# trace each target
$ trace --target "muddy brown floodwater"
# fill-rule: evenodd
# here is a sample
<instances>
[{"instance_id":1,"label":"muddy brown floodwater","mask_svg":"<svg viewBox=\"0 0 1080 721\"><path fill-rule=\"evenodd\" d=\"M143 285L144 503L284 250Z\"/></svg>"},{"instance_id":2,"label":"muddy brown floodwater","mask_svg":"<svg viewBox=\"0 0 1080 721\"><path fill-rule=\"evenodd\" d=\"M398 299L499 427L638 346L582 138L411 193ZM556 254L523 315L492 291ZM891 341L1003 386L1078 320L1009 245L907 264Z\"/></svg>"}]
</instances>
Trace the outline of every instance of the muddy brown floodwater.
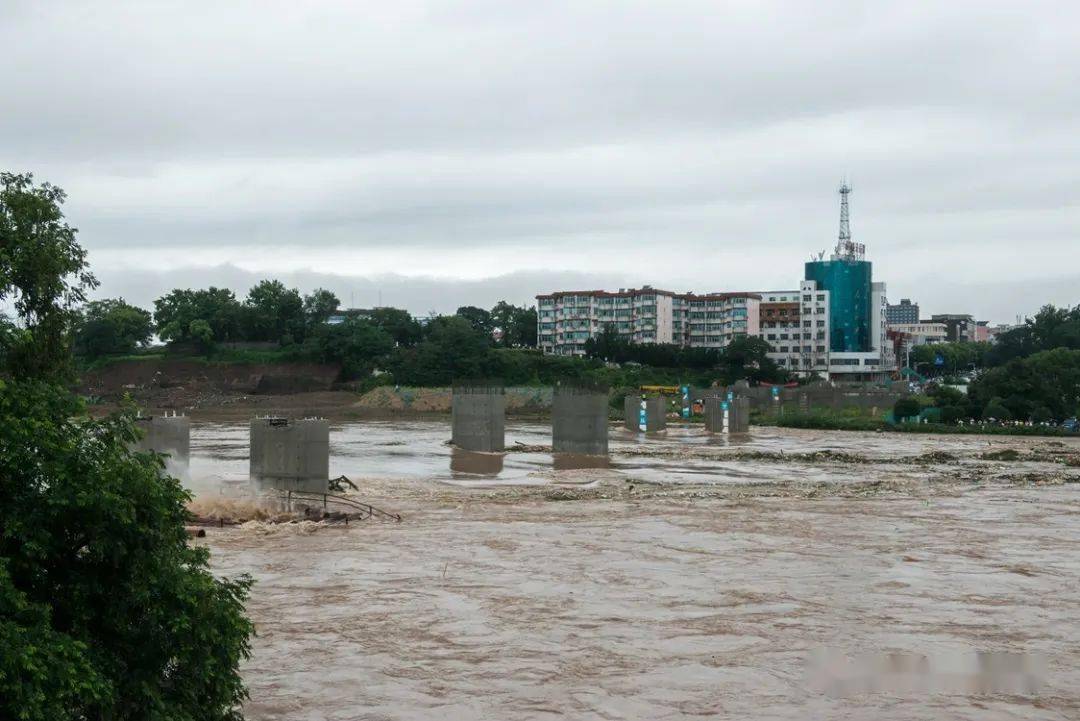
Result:
<instances>
[{"instance_id":1,"label":"muddy brown floodwater","mask_svg":"<svg viewBox=\"0 0 1080 721\"><path fill-rule=\"evenodd\" d=\"M697 427L674 427L663 437L644 439L613 428L610 466L554 470L543 424L510 424L507 441L525 445L496 463L457 458L446 445L447 422L349 423L332 427L332 470L358 481L358 497L404 514L403 523L288 524L212 529L207 539L216 573L252 575L256 581L248 608L258 628L253 657L242 669L252 695L244 710L249 719L831 719L1080 719L1080 477L1078 441L861 434L753 429L750 438L731 443L706 439ZM226 479L246 472L246 425L202 424L193 428L192 484L206 497L219 492ZM850 658L869 685L821 684L822 652ZM1002 660L1031 670L1020 684L999 684ZM907 662L917 675L882 677L874 659L888 669ZM1004 448L1019 451L1014 461L983 458Z\"/></svg>"}]
</instances>

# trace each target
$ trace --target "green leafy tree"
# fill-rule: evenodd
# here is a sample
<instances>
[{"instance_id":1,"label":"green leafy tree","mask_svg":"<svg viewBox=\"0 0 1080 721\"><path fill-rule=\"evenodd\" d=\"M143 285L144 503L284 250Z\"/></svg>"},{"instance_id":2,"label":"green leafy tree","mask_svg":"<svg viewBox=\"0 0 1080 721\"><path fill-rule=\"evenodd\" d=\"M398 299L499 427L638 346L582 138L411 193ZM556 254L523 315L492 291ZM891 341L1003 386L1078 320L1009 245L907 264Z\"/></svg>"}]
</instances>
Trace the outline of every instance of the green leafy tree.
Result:
<instances>
[{"instance_id":1,"label":"green leafy tree","mask_svg":"<svg viewBox=\"0 0 1080 721\"><path fill-rule=\"evenodd\" d=\"M1048 423L1054 420L1052 412L1045 406L1039 405L1034 408L1031 414L1031 421L1038 424Z\"/></svg>"},{"instance_id":2,"label":"green leafy tree","mask_svg":"<svg viewBox=\"0 0 1080 721\"><path fill-rule=\"evenodd\" d=\"M1025 358L1040 352L1061 348L1072 350L1080 350L1080 305L1071 308L1059 308L1052 305L1046 305L1032 318L1028 318L1023 325L999 335L988 353L988 364L996 366L1004 365L1012 360Z\"/></svg>"},{"instance_id":3,"label":"green leafy tree","mask_svg":"<svg viewBox=\"0 0 1080 721\"><path fill-rule=\"evenodd\" d=\"M189 545L185 530L187 493L175 479L165 476L160 460L148 454L133 454L128 450L138 433L129 414L99 422L89 419L79 401L61 386L29 380L0 383L0 563L0 717L43 721L87 719L235 719L245 694L237 664L248 655L252 626L242 613L249 581L216 580L209 570L207 549Z\"/></svg>"},{"instance_id":4,"label":"green leafy tree","mask_svg":"<svg viewBox=\"0 0 1080 721\"><path fill-rule=\"evenodd\" d=\"M318 350L321 360L341 364L343 380L351 380L369 376L394 348L393 338L386 332L367 319L349 318L342 323L330 326L326 326L318 331L317 340Z\"/></svg>"},{"instance_id":5,"label":"green leafy tree","mask_svg":"<svg viewBox=\"0 0 1080 721\"><path fill-rule=\"evenodd\" d=\"M750 383L764 382L781 382L786 380L787 376L767 354L771 351L771 346L764 338L753 336L740 336L731 341L721 352L719 367L721 374L721 380L727 385L745 377Z\"/></svg>"},{"instance_id":6,"label":"green leafy tree","mask_svg":"<svg viewBox=\"0 0 1080 721\"><path fill-rule=\"evenodd\" d=\"M530 348L536 348L538 344L538 315L535 306L526 308L520 308L515 316L514 321L513 346L517 347Z\"/></svg>"},{"instance_id":7,"label":"green leafy tree","mask_svg":"<svg viewBox=\"0 0 1080 721\"><path fill-rule=\"evenodd\" d=\"M339 309L340 301L331 291L320 288L303 297L303 310L308 330L310 332L323 325Z\"/></svg>"},{"instance_id":8,"label":"green leafy tree","mask_svg":"<svg viewBox=\"0 0 1080 721\"><path fill-rule=\"evenodd\" d=\"M473 306L462 306L457 309L455 315L464 319L476 330L484 334L490 338L492 332L495 327L490 313L486 310Z\"/></svg>"},{"instance_id":9,"label":"green leafy tree","mask_svg":"<svg viewBox=\"0 0 1080 721\"><path fill-rule=\"evenodd\" d=\"M122 298L93 301L86 305L78 320L75 337L75 351L91 359L106 355L130 353L147 344L152 336L153 323L151 314L146 310L127 304Z\"/></svg>"},{"instance_id":10,"label":"green leafy tree","mask_svg":"<svg viewBox=\"0 0 1080 721\"><path fill-rule=\"evenodd\" d=\"M193 321L202 320L211 329L211 342L230 342L243 340L241 324L242 307L230 289L211 287L204 290L176 289L155 301L154 319L158 335L164 340L170 342L203 342L203 338L195 338L192 334L193 328L203 329L201 325L193 326Z\"/></svg>"},{"instance_id":11,"label":"green leafy tree","mask_svg":"<svg viewBox=\"0 0 1080 721\"><path fill-rule=\"evenodd\" d=\"M0 259L0 302L15 298L22 333L0 333L0 718L39 721L170 719L238 720L245 692L237 667L248 654L252 627L242 612L250 581L216 579L208 568L208 550L189 545L185 530L187 493L176 479L166 476L160 457L130 451L138 433L130 412L96 421L65 385L72 308L91 279L73 232L59 220L60 190L52 189L37 197L39 224L21 227L10 246L6 235ZM30 337L37 345L35 364L27 366L18 346ZM58 244L33 235L59 231L66 239ZM43 257L17 257L21 252Z\"/></svg>"},{"instance_id":12,"label":"green leafy tree","mask_svg":"<svg viewBox=\"0 0 1080 721\"><path fill-rule=\"evenodd\" d=\"M1003 420L1007 421L1012 419L1012 412L1005 406L1000 398L996 398L987 404L982 413L983 418L987 420Z\"/></svg>"},{"instance_id":13,"label":"green leafy tree","mask_svg":"<svg viewBox=\"0 0 1080 721\"><path fill-rule=\"evenodd\" d=\"M449 385L454 379L487 377L497 366L488 335L478 330L465 318L458 316L437 316L429 321L425 329L426 339L413 348L399 350L393 357L391 364L395 380L405 385L434 386Z\"/></svg>"},{"instance_id":14,"label":"green leafy tree","mask_svg":"<svg viewBox=\"0 0 1080 721\"><path fill-rule=\"evenodd\" d=\"M86 252L76 241L76 230L65 222L61 207L66 197L64 191L48 183L35 186L32 174L17 174L0 172L0 297L11 303L21 322L17 325L6 319L0 320L0 334L3 338L3 364L17 376L65 375L70 373L70 331L76 316L76 306L86 300L86 292L98 285L85 263Z\"/></svg>"},{"instance_id":15,"label":"green leafy tree","mask_svg":"<svg viewBox=\"0 0 1080 721\"><path fill-rule=\"evenodd\" d=\"M919 415L921 411L921 406L918 400L912 397L904 397L897 400L894 405L893 414L898 419L904 419L914 417Z\"/></svg>"},{"instance_id":16,"label":"green leafy tree","mask_svg":"<svg viewBox=\"0 0 1080 721\"><path fill-rule=\"evenodd\" d=\"M286 345L290 342L303 340L306 328L305 308L303 299L298 290L286 288L279 280L263 280L250 290L244 304L243 322L246 339L253 341L273 341Z\"/></svg>"},{"instance_id":17,"label":"green leafy tree","mask_svg":"<svg viewBox=\"0 0 1080 721\"><path fill-rule=\"evenodd\" d=\"M968 417L969 413L966 405L946 405L941 407L941 422L948 424L955 424L959 421Z\"/></svg>"},{"instance_id":18,"label":"green leafy tree","mask_svg":"<svg viewBox=\"0 0 1080 721\"><path fill-rule=\"evenodd\" d=\"M386 307L380 307L370 311L368 318L371 322L391 336L397 346L407 348L416 345L423 338L423 330L421 324L406 311L401 309Z\"/></svg>"},{"instance_id":19,"label":"green leafy tree","mask_svg":"<svg viewBox=\"0 0 1080 721\"><path fill-rule=\"evenodd\" d=\"M508 348L536 347L537 341L537 314L535 308L518 307L504 301L500 301L489 314L492 327L502 332L498 345Z\"/></svg>"},{"instance_id":20,"label":"green leafy tree","mask_svg":"<svg viewBox=\"0 0 1080 721\"><path fill-rule=\"evenodd\" d=\"M912 365L917 371L926 375L956 374L969 372L973 367L977 369L985 366L990 348L989 343L979 342L952 342L921 345L912 349L910 360ZM939 356L943 362L940 366L936 361Z\"/></svg>"},{"instance_id":21,"label":"green leafy tree","mask_svg":"<svg viewBox=\"0 0 1080 721\"><path fill-rule=\"evenodd\" d=\"M624 362L631 359L630 343L619 335L614 324L607 322L596 335L587 339L584 345L586 357L593 358L609 362Z\"/></svg>"},{"instance_id":22,"label":"green leafy tree","mask_svg":"<svg viewBox=\"0 0 1080 721\"><path fill-rule=\"evenodd\" d=\"M1048 410L1054 419L1061 420L1075 414L1080 401L1080 350L1057 349L1038 352L1028 357L1014 359L1002 366L989 369L972 382L968 390L973 403L985 407L991 404L999 404L1008 409L1010 418L1028 419L1039 406Z\"/></svg>"}]
</instances>

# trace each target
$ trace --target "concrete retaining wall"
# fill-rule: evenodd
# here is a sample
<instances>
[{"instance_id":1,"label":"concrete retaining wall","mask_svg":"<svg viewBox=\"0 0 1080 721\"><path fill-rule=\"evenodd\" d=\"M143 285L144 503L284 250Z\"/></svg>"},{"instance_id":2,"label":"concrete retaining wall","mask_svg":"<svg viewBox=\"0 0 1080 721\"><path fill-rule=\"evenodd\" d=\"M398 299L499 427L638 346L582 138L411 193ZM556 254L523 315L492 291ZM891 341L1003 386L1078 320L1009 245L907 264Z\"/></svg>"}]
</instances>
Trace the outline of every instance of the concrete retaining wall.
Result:
<instances>
[{"instance_id":1,"label":"concrete retaining wall","mask_svg":"<svg viewBox=\"0 0 1080 721\"><path fill-rule=\"evenodd\" d=\"M645 404L645 428L641 428L641 413L642 397L637 394L627 394L624 400L624 425L627 430L637 431L656 432L666 429L665 398L657 396L647 397L643 400Z\"/></svg>"},{"instance_id":2,"label":"concrete retaining wall","mask_svg":"<svg viewBox=\"0 0 1080 721\"><path fill-rule=\"evenodd\" d=\"M553 399L553 416L552 421L553 451L557 453L571 453L589 455L608 455L608 392L563 386L555 388Z\"/></svg>"},{"instance_id":3,"label":"concrete retaining wall","mask_svg":"<svg viewBox=\"0 0 1080 721\"><path fill-rule=\"evenodd\" d=\"M807 413L828 410L835 411L857 408L868 414L878 415L888 412L899 398L909 395L906 387L899 383L891 388L875 386L865 387L814 385L792 388L780 388L778 399L774 400L769 386L750 387L738 384L734 386L704 389L692 389L692 398L707 399L711 397L725 398L729 391L748 400L752 411L760 413L782 413L786 414Z\"/></svg>"},{"instance_id":4,"label":"concrete retaining wall","mask_svg":"<svg viewBox=\"0 0 1080 721\"><path fill-rule=\"evenodd\" d=\"M298 420L279 418L256 418L251 421L250 432L250 476L252 480L268 483L283 490L294 490L324 493L328 491L329 467L329 423L322 419L308 419Z\"/></svg>"},{"instance_id":5,"label":"concrete retaining wall","mask_svg":"<svg viewBox=\"0 0 1080 721\"><path fill-rule=\"evenodd\" d=\"M502 386L457 386L453 389L452 402L452 443L459 448L471 451L488 452L502 452L505 447L505 421L506 397Z\"/></svg>"}]
</instances>

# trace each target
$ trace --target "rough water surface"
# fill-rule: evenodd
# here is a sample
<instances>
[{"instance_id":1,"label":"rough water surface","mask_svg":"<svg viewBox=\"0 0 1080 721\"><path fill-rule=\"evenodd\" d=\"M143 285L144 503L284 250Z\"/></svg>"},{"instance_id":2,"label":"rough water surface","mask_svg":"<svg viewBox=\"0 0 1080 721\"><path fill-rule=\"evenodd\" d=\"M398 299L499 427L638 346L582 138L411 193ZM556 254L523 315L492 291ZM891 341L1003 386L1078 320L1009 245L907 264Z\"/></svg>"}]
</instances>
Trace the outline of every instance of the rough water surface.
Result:
<instances>
[{"instance_id":1,"label":"rough water surface","mask_svg":"<svg viewBox=\"0 0 1080 721\"><path fill-rule=\"evenodd\" d=\"M543 450L506 454L502 472L452 472L447 423L336 425L332 433L332 470L358 480L358 497L404 513L403 523L248 525L209 531L215 571L225 575L249 573L257 580L248 608L258 627L253 657L243 669L252 696L244 711L249 719L686 719L690 718L1005 719L1080 719L1080 536L1079 469L1057 461L1080 452L1075 441L881 435L756 429L744 443L719 443L690 428L673 429L663 438L642 439L613 430L611 467L555 471ZM824 693L807 678L812 659L825 648L856 658L903 654L929 659L1006 653L1042 660L1037 687L1017 692L992 689ZM242 426L202 426L193 433L192 476L207 495L216 479L236 473ZM545 426L509 426L507 439L542 448ZM983 459L986 452L1015 447L1022 457L1012 464ZM838 455L790 460L789 455L814 451Z\"/></svg>"}]
</instances>

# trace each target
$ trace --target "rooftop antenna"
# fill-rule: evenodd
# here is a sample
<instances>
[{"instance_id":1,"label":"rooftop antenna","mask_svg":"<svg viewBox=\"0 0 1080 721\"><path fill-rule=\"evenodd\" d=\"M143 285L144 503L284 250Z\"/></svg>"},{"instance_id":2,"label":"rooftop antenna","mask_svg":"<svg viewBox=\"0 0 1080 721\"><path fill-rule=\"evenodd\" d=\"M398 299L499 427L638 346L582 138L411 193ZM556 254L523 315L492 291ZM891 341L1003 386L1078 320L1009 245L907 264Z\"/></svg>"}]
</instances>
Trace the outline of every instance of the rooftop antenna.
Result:
<instances>
[{"instance_id":1,"label":"rooftop antenna","mask_svg":"<svg viewBox=\"0 0 1080 721\"><path fill-rule=\"evenodd\" d=\"M841 198L839 231L838 242L834 254L836 260L861 261L865 259L865 248L863 244L854 243L851 238L848 195L853 191L845 179L839 189Z\"/></svg>"}]
</instances>

